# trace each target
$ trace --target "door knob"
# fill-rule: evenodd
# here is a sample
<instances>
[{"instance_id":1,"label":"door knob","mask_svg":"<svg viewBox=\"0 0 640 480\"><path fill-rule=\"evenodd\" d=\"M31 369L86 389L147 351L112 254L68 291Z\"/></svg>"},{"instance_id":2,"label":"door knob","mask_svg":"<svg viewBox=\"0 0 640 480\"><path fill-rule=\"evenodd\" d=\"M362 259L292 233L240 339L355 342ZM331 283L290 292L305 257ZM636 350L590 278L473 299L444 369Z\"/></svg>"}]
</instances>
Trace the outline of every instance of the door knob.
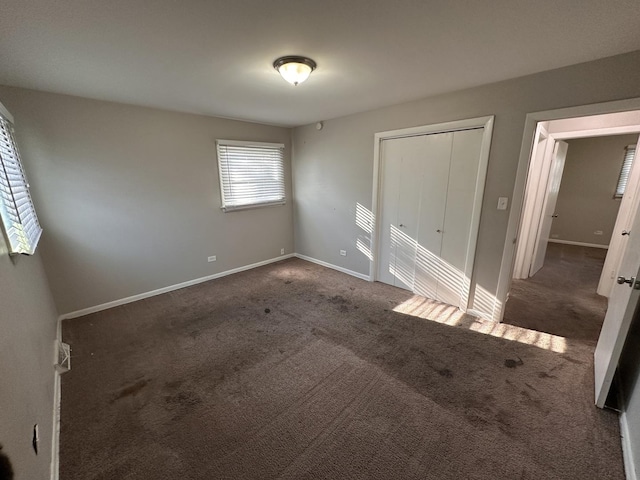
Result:
<instances>
[{"instance_id":1,"label":"door knob","mask_svg":"<svg viewBox=\"0 0 640 480\"><path fill-rule=\"evenodd\" d=\"M630 289L631 287L637 290L640 290L640 282L636 281L636 277L631 277L628 279L622 276L618 276L616 282L621 285L625 284L629 284Z\"/></svg>"},{"instance_id":2,"label":"door knob","mask_svg":"<svg viewBox=\"0 0 640 480\"><path fill-rule=\"evenodd\" d=\"M625 236L630 235L631 232L626 230L623 230L621 234L621 235Z\"/></svg>"}]
</instances>

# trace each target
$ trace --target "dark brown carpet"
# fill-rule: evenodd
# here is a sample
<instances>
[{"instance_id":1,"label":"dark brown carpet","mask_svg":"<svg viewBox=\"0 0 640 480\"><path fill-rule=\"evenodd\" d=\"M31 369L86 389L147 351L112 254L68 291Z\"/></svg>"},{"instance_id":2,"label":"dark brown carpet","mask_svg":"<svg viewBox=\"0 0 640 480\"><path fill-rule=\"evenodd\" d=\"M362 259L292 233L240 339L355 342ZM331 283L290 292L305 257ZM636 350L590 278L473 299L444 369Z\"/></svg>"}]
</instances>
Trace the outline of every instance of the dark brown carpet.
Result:
<instances>
[{"instance_id":1,"label":"dark brown carpet","mask_svg":"<svg viewBox=\"0 0 640 480\"><path fill-rule=\"evenodd\" d=\"M65 340L72 345L73 369L62 377L61 479L298 479L624 479L617 415L593 407L592 347L578 341L569 341L507 325L494 325L461 315L453 309L383 284L373 284L295 258L63 323ZM552 346L553 351L529 345L523 341ZM415 315L431 316L436 322Z\"/></svg>"},{"instance_id":2,"label":"dark brown carpet","mask_svg":"<svg viewBox=\"0 0 640 480\"><path fill-rule=\"evenodd\" d=\"M505 308L504 323L574 339L578 339L596 343L602 326L607 306L607 299L596 292L607 251L603 249L553 243L549 243L543 268L528 280L513 280L510 296Z\"/></svg>"}]
</instances>

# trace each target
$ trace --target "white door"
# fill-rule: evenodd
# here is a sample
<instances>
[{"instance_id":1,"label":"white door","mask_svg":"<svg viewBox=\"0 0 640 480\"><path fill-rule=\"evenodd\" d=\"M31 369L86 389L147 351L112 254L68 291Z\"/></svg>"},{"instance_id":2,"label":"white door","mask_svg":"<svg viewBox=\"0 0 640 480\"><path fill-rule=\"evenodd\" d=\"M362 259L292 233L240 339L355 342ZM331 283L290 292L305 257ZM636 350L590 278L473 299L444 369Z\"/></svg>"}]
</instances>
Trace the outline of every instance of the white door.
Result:
<instances>
[{"instance_id":1,"label":"white door","mask_svg":"<svg viewBox=\"0 0 640 480\"><path fill-rule=\"evenodd\" d=\"M385 283L413 291L416 259L416 254L420 185L422 181L422 167L425 141L423 136L415 136L381 141L381 152L383 160L381 170L383 180L382 211L382 219L383 230L381 236L380 257L378 279Z\"/></svg>"},{"instance_id":2,"label":"white door","mask_svg":"<svg viewBox=\"0 0 640 480\"><path fill-rule=\"evenodd\" d=\"M626 247L628 237L622 233L631 229L631 224L638 209L640 204L640 162L634 161L629 175L626 188L620 206L613 231L602 272L597 289L597 294L609 297L615 284L615 275L620 266L622 258L622 253ZM640 151L640 138L636 145L636 152Z\"/></svg>"},{"instance_id":3,"label":"white door","mask_svg":"<svg viewBox=\"0 0 640 480\"><path fill-rule=\"evenodd\" d=\"M481 207L475 203L475 198L480 167L480 154L484 131L482 128L455 132L453 138L448 185L447 184L446 205L442 234L442 246L440 254L440 266L436 299L449 304L459 306L466 311L473 265L469 253L470 245L476 241L476 235L472 231L472 221L474 209Z\"/></svg>"},{"instance_id":4,"label":"white door","mask_svg":"<svg viewBox=\"0 0 640 480\"><path fill-rule=\"evenodd\" d=\"M438 280L440 273L440 259L446 204L447 187L449 175L453 136L452 132L422 136L425 140L425 162L428 166L423 177L423 184L419 193L420 211L415 273L414 291L423 296L434 299L438 299Z\"/></svg>"},{"instance_id":5,"label":"white door","mask_svg":"<svg viewBox=\"0 0 640 480\"><path fill-rule=\"evenodd\" d=\"M552 162L548 183L547 192L535 246L534 253L529 276L535 275L543 266L549 239L552 223L555 216L555 210L568 147L567 143L563 141L556 141L554 148Z\"/></svg>"},{"instance_id":6,"label":"white door","mask_svg":"<svg viewBox=\"0 0 640 480\"><path fill-rule=\"evenodd\" d=\"M595 393L596 405L600 407L604 406L629 328L640 297L640 290L634 288L634 282L640 278L640 208L635 214L628 240L622 256L622 261L617 276L630 283L615 283L610 296L606 315L594 355Z\"/></svg>"},{"instance_id":7,"label":"white door","mask_svg":"<svg viewBox=\"0 0 640 480\"><path fill-rule=\"evenodd\" d=\"M518 236L518 242L514 264L513 278L520 279L528 279L535 245L535 241L540 219L540 215L535 213L541 209L544 202L544 192L539 192L542 182L546 188L548 180L548 166L545 171L547 152L547 146L552 141L543 125L539 123L537 127L533 144L522 213ZM550 157L553 152L548 152Z\"/></svg>"}]
</instances>

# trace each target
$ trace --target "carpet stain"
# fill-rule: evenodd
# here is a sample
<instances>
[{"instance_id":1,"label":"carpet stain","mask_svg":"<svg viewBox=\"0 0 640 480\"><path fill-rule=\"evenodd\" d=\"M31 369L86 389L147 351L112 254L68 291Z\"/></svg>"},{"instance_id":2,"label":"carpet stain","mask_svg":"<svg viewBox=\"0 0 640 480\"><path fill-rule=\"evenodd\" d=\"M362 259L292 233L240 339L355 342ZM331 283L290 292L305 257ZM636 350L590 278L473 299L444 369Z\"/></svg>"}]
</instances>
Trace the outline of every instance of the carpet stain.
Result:
<instances>
[{"instance_id":1,"label":"carpet stain","mask_svg":"<svg viewBox=\"0 0 640 480\"><path fill-rule=\"evenodd\" d=\"M182 380L176 380L172 381L169 381L164 383L164 387L171 390L177 389L185 382Z\"/></svg>"},{"instance_id":2,"label":"carpet stain","mask_svg":"<svg viewBox=\"0 0 640 480\"><path fill-rule=\"evenodd\" d=\"M347 299L340 295L337 295L330 297L329 300L332 304L350 304L351 302Z\"/></svg>"},{"instance_id":3,"label":"carpet stain","mask_svg":"<svg viewBox=\"0 0 640 480\"><path fill-rule=\"evenodd\" d=\"M293 282L291 280L287 280L286 282L285 280L285 284L290 284Z\"/></svg>"},{"instance_id":4,"label":"carpet stain","mask_svg":"<svg viewBox=\"0 0 640 480\"><path fill-rule=\"evenodd\" d=\"M548 374L549 373L543 372L538 372L538 377L541 378L548 378L553 379L557 378L557 376Z\"/></svg>"},{"instance_id":5,"label":"carpet stain","mask_svg":"<svg viewBox=\"0 0 640 480\"><path fill-rule=\"evenodd\" d=\"M190 406L192 407L202 403L202 399L200 398L192 392L185 392L181 391L174 395L167 395L163 397L167 405L172 406Z\"/></svg>"},{"instance_id":6,"label":"carpet stain","mask_svg":"<svg viewBox=\"0 0 640 480\"><path fill-rule=\"evenodd\" d=\"M267 308L263 311L267 314L268 314L272 311L268 308Z\"/></svg>"},{"instance_id":7,"label":"carpet stain","mask_svg":"<svg viewBox=\"0 0 640 480\"><path fill-rule=\"evenodd\" d=\"M142 380L121 389L117 392L110 402L110 403L114 403L116 401L129 396L133 396L145 387L150 381L146 379L142 379Z\"/></svg>"},{"instance_id":8,"label":"carpet stain","mask_svg":"<svg viewBox=\"0 0 640 480\"><path fill-rule=\"evenodd\" d=\"M519 391L523 398L522 402L526 405L534 407L542 412L546 410L542 402L539 398L535 398L528 392L524 390Z\"/></svg>"},{"instance_id":9,"label":"carpet stain","mask_svg":"<svg viewBox=\"0 0 640 480\"><path fill-rule=\"evenodd\" d=\"M454 375L452 371L448 369L444 368L446 369L442 369L438 370L438 373L442 376L446 378L453 378Z\"/></svg>"},{"instance_id":10,"label":"carpet stain","mask_svg":"<svg viewBox=\"0 0 640 480\"><path fill-rule=\"evenodd\" d=\"M504 362L505 367L510 368L516 368L525 364L524 363L518 356L518 360L510 359L506 359Z\"/></svg>"},{"instance_id":11,"label":"carpet stain","mask_svg":"<svg viewBox=\"0 0 640 480\"><path fill-rule=\"evenodd\" d=\"M585 363L571 357L567 355L563 355L562 357L571 363L581 365Z\"/></svg>"}]
</instances>

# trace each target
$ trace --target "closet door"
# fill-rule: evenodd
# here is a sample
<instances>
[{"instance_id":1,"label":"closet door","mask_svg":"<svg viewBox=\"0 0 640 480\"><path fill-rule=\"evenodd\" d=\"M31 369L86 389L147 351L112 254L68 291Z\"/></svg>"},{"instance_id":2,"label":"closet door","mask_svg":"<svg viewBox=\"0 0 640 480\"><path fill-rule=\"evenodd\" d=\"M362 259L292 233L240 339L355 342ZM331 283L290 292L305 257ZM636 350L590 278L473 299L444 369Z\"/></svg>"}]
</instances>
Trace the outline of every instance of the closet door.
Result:
<instances>
[{"instance_id":1,"label":"closet door","mask_svg":"<svg viewBox=\"0 0 640 480\"><path fill-rule=\"evenodd\" d=\"M484 128L472 129L382 140L381 170L382 186L381 217L381 245L379 255L378 280L466 310L468 301L476 236L474 225L479 210L485 172L480 172L480 159Z\"/></svg>"},{"instance_id":2,"label":"closet door","mask_svg":"<svg viewBox=\"0 0 640 480\"><path fill-rule=\"evenodd\" d=\"M383 229L380 249L378 279L385 283L409 290L414 291L414 282L416 259L417 236L420 204L420 190L423 178L421 167L423 162L425 143L424 136L413 136L382 141L382 213L381 224Z\"/></svg>"},{"instance_id":3,"label":"closet door","mask_svg":"<svg viewBox=\"0 0 640 480\"><path fill-rule=\"evenodd\" d=\"M447 188L451 151L454 133L443 133L424 135L424 148L422 162L417 171L421 172L422 182L418 201L420 205L419 216L419 225L417 239L414 291L419 294L426 297L436 299L437 295L439 279L442 274L440 266L440 257L442 245L442 231L444 227Z\"/></svg>"},{"instance_id":4,"label":"closet door","mask_svg":"<svg viewBox=\"0 0 640 480\"><path fill-rule=\"evenodd\" d=\"M480 155L484 129L480 128L471 130L458 131L452 134L453 136L446 195L445 209L443 217L442 244L437 267L438 272L437 292L435 298L440 301L466 309L473 265L468 255L470 241L475 243L476 237L472 238L472 217L474 208L480 209L481 205L475 205L474 200L479 173Z\"/></svg>"}]
</instances>

